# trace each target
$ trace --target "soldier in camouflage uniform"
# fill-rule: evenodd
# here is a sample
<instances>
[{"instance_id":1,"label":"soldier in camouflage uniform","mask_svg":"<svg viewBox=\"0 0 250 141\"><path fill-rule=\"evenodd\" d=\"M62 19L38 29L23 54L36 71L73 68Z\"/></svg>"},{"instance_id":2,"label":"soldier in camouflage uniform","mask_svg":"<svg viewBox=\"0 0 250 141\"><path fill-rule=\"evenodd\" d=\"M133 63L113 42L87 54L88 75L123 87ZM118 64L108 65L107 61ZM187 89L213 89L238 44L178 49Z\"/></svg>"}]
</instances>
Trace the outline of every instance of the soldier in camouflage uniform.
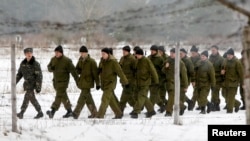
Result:
<instances>
[{"instance_id":1,"label":"soldier in camouflage uniform","mask_svg":"<svg viewBox=\"0 0 250 141\"><path fill-rule=\"evenodd\" d=\"M154 66L157 72L157 74L159 79L159 83L158 84L154 84L156 83L152 81L150 87L149 86L150 92L150 99L153 105L153 107L156 103L159 104L160 108L159 112L163 113L165 109L165 105L161 98L160 97L159 91L160 89L160 84L164 83L165 80L164 75L161 70L163 66L164 61L162 57L158 54L158 47L156 45L152 45L150 49L152 54L147 57L150 59Z\"/></svg>"},{"instance_id":2,"label":"soldier in camouflage uniform","mask_svg":"<svg viewBox=\"0 0 250 141\"><path fill-rule=\"evenodd\" d=\"M41 109L41 107L36 98L34 92L35 89L36 93L40 93L42 85L42 81L43 77L42 72L40 66L40 64L38 63L33 55L33 49L31 48L27 48L23 50L26 57L21 63L16 76L16 83L18 83L22 77L24 78L24 82L23 87L26 92L21 108L21 113L20 111L17 115L18 118L22 119L23 117L23 115L26 110L28 106L28 105L30 101L35 108L38 113L34 118L37 119L43 117L43 113Z\"/></svg>"},{"instance_id":3,"label":"soldier in camouflage uniform","mask_svg":"<svg viewBox=\"0 0 250 141\"><path fill-rule=\"evenodd\" d=\"M137 97L138 97L133 109L133 110L130 114L132 119L133 118L138 118L138 114L141 113L142 107L145 106L147 110L146 117L149 118L156 114L153 105L149 99L148 98L149 85L151 84L152 79L155 84L158 84L159 82L157 73L152 63L148 58L143 55L143 50L141 49L137 49L136 52L137 63L136 68L136 75L135 73L136 79L136 89Z\"/></svg>"},{"instance_id":4,"label":"soldier in camouflage uniform","mask_svg":"<svg viewBox=\"0 0 250 141\"><path fill-rule=\"evenodd\" d=\"M225 91L226 101L226 105L227 113L231 113L233 112L233 108L235 108L234 111L237 112L239 111L239 108L241 104L240 101L236 100L235 97L237 93L237 90L238 86L243 84L243 70L242 65L238 59L234 56L234 51L231 47L227 52L227 58L228 59L224 60L221 72L222 75L224 75L224 79L223 86Z\"/></svg>"},{"instance_id":5,"label":"soldier in camouflage uniform","mask_svg":"<svg viewBox=\"0 0 250 141\"><path fill-rule=\"evenodd\" d=\"M199 49L194 45L193 45L190 50L191 53L191 57L190 58L194 66L194 69L197 68L197 63L200 59L200 54L198 52ZM197 90L195 85L195 81L193 84L192 82L193 90L193 95L191 99L192 102L191 102L189 110L193 110L193 109L195 106L198 96ZM197 110L200 110L200 107L198 107ZM193 78L196 79L196 78L197 77Z\"/></svg>"},{"instance_id":6,"label":"soldier in camouflage uniform","mask_svg":"<svg viewBox=\"0 0 250 141\"><path fill-rule=\"evenodd\" d=\"M77 105L76 106L72 114L72 115L76 120L79 116L81 111L85 104L86 103L89 110L91 114L88 118L93 118L95 117L97 113L97 109L91 94L91 88L95 87L94 86L94 81L96 85L96 90L98 90L100 89L100 85L98 73L97 65L96 61L92 58L90 56L88 53L88 51L87 47L83 46L82 46L79 51L81 54L81 56L78 61L76 67L77 73L81 75L80 76L78 83L78 88L82 89L81 90L81 93L78 99Z\"/></svg>"},{"instance_id":7,"label":"soldier in camouflage uniform","mask_svg":"<svg viewBox=\"0 0 250 141\"><path fill-rule=\"evenodd\" d=\"M118 102L115 98L114 91L116 87L117 81L117 77L118 75L123 86L127 88L130 86L127 79L121 68L121 67L115 58L110 54L110 50L107 48L103 48L102 51L102 56L101 60L99 64L99 70L101 82L101 89L103 90L103 94L101 99L101 103L98 111L97 118L104 118L104 116L106 112L107 107L110 105L111 109L114 111L115 115L116 116L112 119L121 119L123 115Z\"/></svg>"},{"instance_id":8,"label":"soldier in camouflage uniform","mask_svg":"<svg viewBox=\"0 0 250 141\"><path fill-rule=\"evenodd\" d=\"M124 110L126 106L126 105L128 102L130 106L133 107L135 103L135 98L134 94L135 88L135 69L136 61L135 57L131 54L130 53L130 48L129 46L125 46L124 48L123 46L123 55L120 60L119 63L125 75L129 82L129 86L127 89L124 85L123 88L122 93L120 99L120 103L121 111L124 112Z\"/></svg>"},{"instance_id":9,"label":"soldier in camouflage uniform","mask_svg":"<svg viewBox=\"0 0 250 141\"><path fill-rule=\"evenodd\" d=\"M166 87L166 78L164 77L160 79L163 81L161 81L159 85L160 85L159 88L159 93L161 100L165 105L167 104L166 93L167 92ZM159 46L158 48L158 52L161 57L163 58L163 62L165 62L168 58L169 57L168 54L165 53L166 51L164 46ZM162 113L163 112L165 111L165 106L164 109L160 108L157 110ZM161 103L157 103L159 107L160 105L161 107Z\"/></svg>"},{"instance_id":10,"label":"soldier in camouflage uniform","mask_svg":"<svg viewBox=\"0 0 250 141\"><path fill-rule=\"evenodd\" d=\"M213 106L212 111L220 111L220 97L219 99L220 90L222 87L223 80L223 76L221 74L221 70L224 59L219 53L218 51L219 47L215 45L214 44L211 48L211 53L213 53L209 56L209 60L213 65L215 71L216 83L216 84L212 91L211 101Z\"/></svg>"},{"instance_id":11,"label":"soldier in camouflage uniform","mask_svg":"<svg viewBox=\"0 0 250 141\"><path fill-rule=\"evenodd\" d=\"M55 113L59 108L62 102L64 106L64 107L67 111L67 112L64 116L63 114L63 118L67 118L71 116L72 114L71 104L66 91L67 90L70 78L70 74L72 75L77 85L77 83L79 78L74 65L73 66L72 60L67 57L63 54L63 50L62 46L59 45L59 46L55 48L55 56L52 58L47 66L49 72L53 72L53 84L54 88L56 91L56 96L54 102L52 103L51 110L47 111L47 116L48 114L49 118L53 118Z\"/></svg>"},{"instance_id":12,"label":"soldier in camouflage uniform","mask_svg":"<svg viewBox=\"0 0 250 141\"><path fill-rule=\"evenodd\" d=\"M208 96L210 91L210 88L214 88L216 83L215 74L213 65L208 59L208 51L203 51L201 54L201 60L197 62L197 66L195 70L196 79L195 86L195 87L197 91L197 99L199 107L201 107L201 114L206 114L206 105L207 107L207 113L210 113L211 111L212 106L210 102L207 99Z\"/></svg>"},{"instance_id":13,"label":"soldier in camouflage uniform","mask_svg":"<svg viewBox=\"0 0 250 141\"><path fill-rule=\"evenodd\" d=\"M183 48L181 48L180 51L180 55L181 59L185 65L187 72L188 81L188 85L189 87L190 83L194 83L195 81L195 77L194 66L190 58L188 57L187 56L187 51ZM188 110L191 110L192 102L187 96L186 94L185 96L185 100L188 104Z\"/></svg>"},{"instance_id":14,"label":"soldier in camouflage uniform","mask_svg":"<svg viewBox=\"0 0 250 141\"><path fill-rule=\"evenodd\" d=\"M166 107L166 112L165 116L172 116L173 110L174 101L175 93L175 84L174 80L175 76L175 48L172 48L170 51L170 56L165 63L165 64L162 69L162 72L164 72L166 80L166 84L168 95L168 101ZM185 98L185 94L187 90L188 86L188 81L186 68L184 63L180 60L180 113L178 114L183 115L186 108L185 104L184 106Z\"/></svg>"}]
</instances>

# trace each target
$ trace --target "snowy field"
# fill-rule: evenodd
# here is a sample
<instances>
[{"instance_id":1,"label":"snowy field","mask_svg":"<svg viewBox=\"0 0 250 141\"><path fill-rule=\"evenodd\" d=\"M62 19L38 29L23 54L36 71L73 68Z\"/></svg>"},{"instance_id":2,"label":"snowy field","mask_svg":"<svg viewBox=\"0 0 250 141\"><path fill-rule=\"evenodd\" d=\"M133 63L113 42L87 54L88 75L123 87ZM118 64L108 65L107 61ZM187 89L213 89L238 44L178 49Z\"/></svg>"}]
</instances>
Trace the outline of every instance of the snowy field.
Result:
<instances>
[{"instance_id":1,"label":"snowy field","mask_svg":"<svg viewBox=\"0 0 250 141\"><path fill-rule=\"evenodd\" d=\"M240 110L238 113L228 114L227 115L225 109L218 112L211 112L210 114L202 115L199 114L200 111L185 111L184 115L180 117L183 125L173 125L174 117L164 117L164 113L158 113L150 119L145 118L144 110L138 119L131 119L128 113L132 111L131 107L127 106L123 119L111 119L115 115L109 107L107 111L104 119L89 119L86 117L90 114L85 105L81 113L80 117L76 120L72 118L64 119L62 117L66 112L62 104L59 110L55 115L54 119L49 119L46 115L40 119L32 119L37 114L33 106L30 104L22 120L17 119L20 134L11 132L11 111L10 88L10 55L1 55L0 63L2 66L0 76L0 141L81 141L85 140L94 141L136 141L140 140L147 141L161 141L165 140L172 141L177 141L181 140L186 141L207 141L207 129L210 124L246 124L245 111ZM39 50L38 53L33 53L41 64L44 76L43 89L41 93L36 95L42 107L44 113L49 110L55 96L55 93L51 85L52 74L48 73L46 67L50 59L53 55L53 51L45 53ZM72 78L68 91L70 100L74 109L80 92L75 85ZM19 112L24 95L22 88L22 80L17 86L17 112ZM99 108L102 91L98 91L92 88L92 94L98 108ZM70 52L66 50L65 54L73 59L75 65L79 56L78 51ZM99 61L100 55L99 50L91 50L89 54ZM118 82L115 92L118 98L120 97L122 88ZM22 53L17 54L17 68L23 58ZM190 86L187 93L188 97L192 97L192 87ZM115 51L115 57L120 58L121 54L121 51ZM221 109L225 106L225 102L222 97L221 104ZM236 97L239 101L240 99L239 92ZM240 57L240 53L236 53L236 56ZM155 110L159 109L156 105ZM210 99L210 94L208 98Z\"/></svg>"}]
</instances>

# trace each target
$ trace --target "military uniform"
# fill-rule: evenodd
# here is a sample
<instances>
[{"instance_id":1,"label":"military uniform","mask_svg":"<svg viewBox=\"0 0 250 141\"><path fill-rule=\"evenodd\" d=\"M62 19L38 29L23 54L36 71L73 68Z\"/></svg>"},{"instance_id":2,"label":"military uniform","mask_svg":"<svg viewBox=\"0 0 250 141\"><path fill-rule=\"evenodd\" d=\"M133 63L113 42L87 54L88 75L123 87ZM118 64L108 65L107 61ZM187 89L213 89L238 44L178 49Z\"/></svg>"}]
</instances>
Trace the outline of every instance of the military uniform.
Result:
<instances>
[{"instance_id":1,"label":"military uniform","mask_svg":"<svg viewBox=\"0 0 250 141\"><path fill-rule=\"evenodd\" d=\"M226 59L223 64L223 65L222 69L225 70L224 80L223 85L225 92L227 109L227 113L232 113L233 111L234 106L235 108L235 112L238 112L239 108L240 104L241 105L240 101L239 101L235 99L235 95L237 94L237 90L238 86L243 84L243 71L242 66L239 60L235 57L234 57L230 60Z\"/></svg>"},{"instance_id":2,"label":"military uniform","mask_svg":"<svg viewBox=\"0 0 250 141\"><path fill-rule=\"evenodd\" d=\"M126 106L126 103L129 103L130 106L133 107L135 103L135 92L134 94L135 88L135 70L136 60L134 56L130 54L126 55L128 56L124 56L120 59L119 63L125 75L129 82L129 86L128 88L124 86L123 87L123 88L120 100L120 105L122 112L123 112Z\"/></svg>"},{"instance_id":3,"label":"military uniform","mask_svg":"<svg viewBox=\"0 0 250 141\"><path fill-rule=\"evenodd\" d=\"M136 92L138 97L136 103L135 103L133 111L131 115L131 118L138 118L138 114L140 113L143 106L145 106L147 110L146 118L147 117L151 117L151 116L156 114L154 110L153 104L151 102L148 97L149 86L151 83L152 80L155 84L158 84L159 82L158 76L155 68L152 63L147 57L143 56L141 56L143 57L137 60L136 71L136 75L135 73L136 79ZM137 54L143 55L143 51L140 49L141 50L137 50L136 53Z\"/></svg>"},{"instance_id":4,"label":"military uniform","mask_svg":"<svg viewBox=\"0 0 250 141\"><path fill-rule=\"evenodd\" d=\"M38 93L40 93L42 85L42 81L43 77L40 65L36 60L34 56L33 55L30 61L27 61L27 59L25 59L21 62L20 66L16 75L16 83L18 83L22 77L24 80L23 86L25 92L26 91L23 102L21 108L21 112L17 115L21 120L23 117L23 115L26 110L28 106L28 105L30 101L35 108L38 113L38 115L34 118L39 118L43 116L43 114L41 108L41 107L35 96L34 91L34 90Z\"/></svg>"},{"instance_id":5,"label":"military uniform","mask_svg":"<svg viewBox=\"0 0 250 141\"><path fill-rule=\"evenodd\" d=\"M71 108L72 105L71 104L66 91L67 90L70 78L70 74L72 75L76 83L77 83L79 78L74 65L73 66L72 60L67 57L64 55L62 55L62 56L58 58L56 57L51 58L51 59L47 67L49 72L52 72L53 74L53 86L56 91L56 96L54 101L51 107L52 111L46 111L50 118L53 118L54 114L59 108L62 102L67 112L63 117L69 117L72 111Z\"/></svg>"},{"instance_id":6,"label":"military uniform","mask_svg":"<svg viewBox=\"0 0 250 141\"><path fill-rule=\"evenodd\" d=\"M159 89L160 91L160 86L164 81L165 80L164 75L161 70L163 66L164 62L163 58L157 54L153 55L148 56L148 57L151 61L155 68L159 79L159 83L155 84L155 82L152 82L149 88L150 90L150 99L153 105L157 104L155 103L159 104L159 106L164 108L164 104L161 98L160 99Z\"/></svg>"},{"instance_id":7,"label":"military uniform","mask_svg":"<svg viewBox=\"0 0 250 141\"><path fill-rule=\"evenodd\" d=\"M213 110L216 111L220 111L220 106L219 108L220 100L219 96L220 90L222 87L223 80L223 76L221 74L221 70L223 63L224 59L219 53L215 55L210 55L209 60L213 65L215 71L216 83L215 87L213 88L212 93L211 102L212 102L214 106Z\"/></svg>"},{"instance_id":8,"label":"military uniform","mask_svg":"<svg viewBox=\"0 0 250 141\"><path fill-rule=\"evenodd\" d=\"M96 84L96 88L99 89L100 84L99 79L97 65L95 60L90 57L90 55L89 54L86 58L80 57L78 62L76 66L77 73L81 75L80 76L78 83L78 88L82 89L81 90L81 93L78 99L78 101L73 113L74 118L78 118L82 109L86 103L88 108L91 113L92 114L88 117L90 118L94 118L95 117L97 113L97 109L93 99L90 91L94 86L94 81Z\"/></svg>"},{"instance_id":9,"label":"military uniform","mask_svg":"<svg viewBox=\"0 0 250 141\"><path fill-rule=\"evenodd\" d=\"M173 58L169 58L165 63L164 67L162 68L162 72L164 72L166 80L166 86L168 94L168 101L166 107L166 112L165 116L172 116L173 110L174 101L175 91L175 79L174 81L175 75L175 59ZM181 60L180 62L180 115L183 115L184 111L186 108L185 104L184 106L185 98L185 93L188 86L187 70L186 69L185 65ZM166 68L165 66L167 62L170 65Z\"/></svg>"},{"instance_id":10,"label":"military uniform","mask_svg":"<svg viewBox=\"0 0 250 141\"><path fill-rule=\"evenodd\" d=\"M211 86L213 88L215 85L216 84L215 75L214 69L212 64L209 60L205 60L205 61L200 60L197 64L197 66L195 70L196 78L195 86L197 91L198 97L198 104L200 108L201 106L201 113L204 114L206 113L205 110L207 105L207 112L208 114L210 112L212 107L211 106L210 102L208 102L207 98L209 94Z\"/></svg>"},{"instance_id":11,"label":"military uniform","mask_svg":"<svg viewBox=\"0 0 250 141\"><path fill-rule=\"evenodd\" d=\"M128 85L128 81L121 68L119 64L115 58L111 55L109 53L107 50L103 50L107 48L105 48L101 51L103 51L110 55L109 56L107 60L101 59L101 60L99 64L99 68L101 83L101 89L103 90L103 94L101 99L101 103L98 111L97 118L104 118L104 116L106 112L107 106L108 108L109 104L115 114L115 118L122 118L122 112L119 106L119 104L117 100L115 98L114 91L116 87L117 81L117 74L120 78L120 80L122 84L127 86Z\"/></svg>"}]
</instances>

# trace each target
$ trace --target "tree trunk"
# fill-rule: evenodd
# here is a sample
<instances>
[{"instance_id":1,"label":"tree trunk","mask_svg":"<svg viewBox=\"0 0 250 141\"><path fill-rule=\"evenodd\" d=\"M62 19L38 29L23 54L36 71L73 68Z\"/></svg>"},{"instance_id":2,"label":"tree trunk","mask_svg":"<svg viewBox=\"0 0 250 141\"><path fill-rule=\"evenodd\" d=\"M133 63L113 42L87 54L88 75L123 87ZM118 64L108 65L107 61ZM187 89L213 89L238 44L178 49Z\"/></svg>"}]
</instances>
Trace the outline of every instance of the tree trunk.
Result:
<instances>
[{"instance_id":1,"label":"tree trunk","mask_svg":"<svg viewBox=\"0 0 250 141\"><path fill-rule=\"evenodd\" d=\"M175 60L175 95L174 110L174 124L179 125L181 125L179 114L180 108L179 104L180 102L180 57L179 48L180 44L178 42L177 45L175 49L175 55L176 53Z\"/></svg>"},{"instance_id":2,"label":"tree trunk","mask_svg":"<svg viewBox=\"0 0 250 141\"><path fill-rule=\"evenodd\" d=\"M245 67L244 72L244 83L245 97L246 113L246 124L250 125L250 86L249 88L250 84L250 25L247 26L246 25L243 31L243 42L242 40L243 44L244 54L243 53L244 59L244 63Z\"/></svg>"}]
</instances>

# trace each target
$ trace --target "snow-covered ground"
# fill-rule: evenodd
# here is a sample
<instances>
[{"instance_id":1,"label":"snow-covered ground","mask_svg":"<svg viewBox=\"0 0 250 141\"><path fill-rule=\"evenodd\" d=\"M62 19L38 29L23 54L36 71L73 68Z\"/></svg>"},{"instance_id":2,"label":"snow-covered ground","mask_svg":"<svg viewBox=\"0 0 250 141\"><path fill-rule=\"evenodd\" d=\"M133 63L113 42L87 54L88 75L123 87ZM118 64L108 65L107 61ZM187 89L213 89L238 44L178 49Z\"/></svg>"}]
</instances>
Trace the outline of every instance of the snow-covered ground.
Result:
<instances>
[{"instance_id":1,"label":"snow-covered ground","mask_svg":"<svg viewBox=\"0 0 250 141\"><path fill-rule=\"evenodd\" d=\"M62 104L59 110L55 115L54 119L49 119L46 115L40 119L32 119L36 114L36 112L32 105L30 104L22 120L17 120L19 130L21 134L11 132L12 127L11 112L10 87L10 59L3 56L0 60L0 64L3 64L0 75L1 79L0 82L1 86L0 93L0 141L71 141L81 141L85 140L98 141L136 141L140 140L149 141L163 141L161 140L177 141L181 140L186 141L203 141L207 140L207 130L209 124L246 124L245 111L240 110L238 113L228 114L227 115L225 110L204 115L199 114L200 111L185 111L184 115L180 117L183 125L174 125L174 116L170 117L164 117L164 113L162 114L158 113L150 119L145 118L144 110L138 119L130 119L129 112L133 109L128 106L125 110L125 114L123 119L113 120L114 115L111 109L108 108L105 119L89 119L86 117L90 114L86 107L82 110L80 117L76 120L72 118L64 119L61 117L66 112ZM36 55L44 71L44 81L42 93L36 95L42 107L44 113L49 110L54 98L55 94L51 84L52 75L46 71L46 66L54 52L44 54L40 52L35 55ZM79 95L79 91L75 86L74 82L71 81L68 91L70 100L74 109ZM17 86L17 111L18 113L24 96L22 89L22 80ZM92 89L92 94L98 108L99 107L102 94L101 90ZM76 63L78 57L78 53L76 50L75 53L64 53L72 58L74 63ZM100 58L99 51L90 51L90 54L97 60ZM118 97L120 96L122 88L118 82L115 92ZM17 58L17 68L23 57L21 53ZM191 98L193 89L189 87L187 94ZM221 110L225 106L225 102L222 97L221 104ZM121 52L115 52L115 57L120 58ZM236 97L239 101L240 99L239 92ZM156 105L155 110L159 109ZM238 52L236 56L240 57ZM208 98L210 99L210 94Z\"/></svg>"}]
</instances>

